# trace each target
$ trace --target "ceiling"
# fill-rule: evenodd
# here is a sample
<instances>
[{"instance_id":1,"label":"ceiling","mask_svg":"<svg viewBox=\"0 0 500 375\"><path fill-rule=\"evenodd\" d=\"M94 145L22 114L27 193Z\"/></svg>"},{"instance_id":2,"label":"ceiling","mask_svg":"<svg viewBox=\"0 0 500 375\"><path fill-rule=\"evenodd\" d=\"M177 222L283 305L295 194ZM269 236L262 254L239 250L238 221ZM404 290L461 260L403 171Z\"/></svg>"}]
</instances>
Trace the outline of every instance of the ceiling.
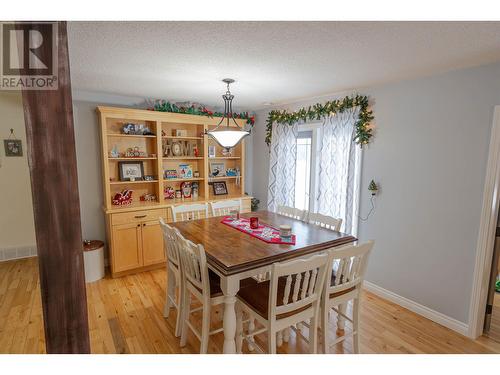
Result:
<instances>
[{"instance_id":1,"label":"ceiling","mask_svg":"<svg viewBox=\"0 0 500 375\"><path fill-rule=\"evenodd\" d=\"M259 109L270 103L285 103L299 99L359 88L461 68L489 63L500 59L500 22L75 22L70 22L68 28L72 83L74 89L129 96L199 102L209 105L220 105L225 87L220 80L229 77L238 80L231 88L235 96L234 105L240 108Z\"/></svg>"}]
</instances>

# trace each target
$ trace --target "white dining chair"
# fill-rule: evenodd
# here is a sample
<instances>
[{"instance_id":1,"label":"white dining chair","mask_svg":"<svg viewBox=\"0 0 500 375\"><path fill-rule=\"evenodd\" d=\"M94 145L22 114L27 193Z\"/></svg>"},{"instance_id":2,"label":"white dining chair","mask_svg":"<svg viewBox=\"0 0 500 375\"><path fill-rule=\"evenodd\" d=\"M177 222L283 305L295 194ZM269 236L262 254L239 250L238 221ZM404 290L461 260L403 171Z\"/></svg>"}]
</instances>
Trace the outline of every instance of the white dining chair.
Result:
<instances>
[{"instance_id":1,"label":"white dining chair","mask_svg":"<svg viewBox=\"0 0 500 375\"><path fill-rule=\"evenodd\" d=\"M324 253L312 256L308 258L273 264L271 272L271 279L242 289L237 294L238 301L237 306L237 352L241 353L243 340L253 347L258 347L253 338L254 336L267 331L268 343L268 348L267 352L272 354L276 353L276 339L277 333L294 324L310 318L311 324L309 339L309 349L311 353L317 353L317 328L319 323L320 299L328 267L330 263L330 253ZM254 319L264 327L251 331L248 335L244 331L243 314L250 316L249 323Z\"/></svg>"},{"instance_id":2,"label":"white dining chair","mask_svg":"<svg viewBox=\"0 0 500 375\"><path fill-rule=\"evenodd\" d=\"M229 215L232 210L237 210L241 213L241 200L239 199L237 200L227 200L215 202L210 202L211 210L212 217Z\"/></svg>"},{"instance_id":3,"label":"white dining chair","mask_svg":"<svg viewBox=\"0 0 500 375\"><path fill-rule=\"evenodd\" d=\"M195 220L199 219L208 218L208 205L205 203L200 203L196 204L189 204L174 206L171 207L172 211L172 216L173 222Z\"/></svg>"},{"instance_id":4,"label":"white dining chair","mask_svg":"<svg viewBox=\"0 0 500 375\"><path fill-rule=\"evenodd\" d=\"M180 262L178 249L179 245L178 237L176 235L174 228L164 222L163 218L160 218L159 220L163 235L164 248L166 253L167 263L167 277L166 298L164 306L163 317L168 318L171 306L175 308L177 313L175 329L175 336L178 337L181 335L181 324L182 310L181 299L183 290L182 285Z\"/></svg>"},{"instance_id":5,"label":"white dining chair","mask_svg":"<svg viewBox=\"0 0 500 375\"><path fill-rule=\"evenodd\" d=\"M221 332L223 328L210 331L210 322L211 306L217 305L223 303L224 297L220 285L220 278L214 273L208 269L206 259L205 250L201 244L196 244L186 239L174 228L180 244L179 251L183 284L183 295L182 299L183 311L181 335L181 339L180 344L182 348L186 344L188 329L192 331L196 337L200 340L200 353L203 354L207 353L209 336ZM191 314L201 310L202 312L202 320L201 331L198 330L189 320ZM201 307L191 309L191 301L192 296L201 303Z\"/></svg>"},{"instance_id":6,"label":"white dining chair","mask_svg":"<svg viewBox=\"0 0 500 375\"><path fill-rule=\"evenodd\" d=\"M307 218L307 222L318 226L336 231L340 231L340 228L342 223L342 219L333 218L333 217L317 213L309 212L308 211Z\"/></svg>"},{"instance_id":7,"label":"white dining chair","mask_svg":"<svg viewBox=\"0 0 500 375\"><path fill-rule=\"evenodd\" d=\"M278 214L289 217L299 220L303 221L307 219L307 211L294 208L286 206L278 205L276 211Z\"/></svg>"},{"instance_id":8,"label":"white dining chair","mask_svg":"<svg viewBox=\"0 0 500 375\"><path fill-rule=\"evenodd\" d=\"M321 303L321 320L323 352L328 353L331 346L343 341L348 337L353 336L353 353L359 353L359 314L360 296L369 256L374 244L373 240L359 245L348 245L338 248L334 248L329 251L331 255L330 257L333 267L329 266L322 294ZM328 328L329 322L329 314L332 309L338 313L338 319L348 320L353 326L352 333L341 336L332 341L329 340ZM352 304L352 318L347 316L345 308L341 309L340 306L346 306L350 301Z\"/></svg>"}]
</instances>

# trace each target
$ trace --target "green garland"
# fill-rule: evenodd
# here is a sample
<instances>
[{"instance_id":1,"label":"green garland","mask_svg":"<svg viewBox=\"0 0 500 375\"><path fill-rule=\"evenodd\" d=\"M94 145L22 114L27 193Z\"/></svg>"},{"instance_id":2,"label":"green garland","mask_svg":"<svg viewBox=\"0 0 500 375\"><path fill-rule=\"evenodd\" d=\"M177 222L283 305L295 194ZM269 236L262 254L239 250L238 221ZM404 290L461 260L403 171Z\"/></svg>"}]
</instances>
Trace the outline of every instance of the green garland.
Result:
<instances>
[{"instance_id":1,"label":"green garland","mask_svg":"<svg viewBox=\"0 0 500 375\"><path fill-rule=\"evenodd\" d=\"M153 107L149 107L148 110L163 112L179 113L186 114L205 116L210 117L222 117L225 115L221 112L213 111L204 106L200 105L183 106L179 106L173 103L167 101L159 100L154 103ZM238 119L242 119L246 120L246 123L253 127L255 120L255 116L251 115L247 112L240 113L233 113L234 118Z\"/></svg>"},{"instance_id":2,"label":"green garland","mask_svg":"<svg viewBox=\"0 0 500 375\"><path fill-rule=\"evenodd\" d=\"M318 103L307 108L303 108L295 112L273 110L269 113L266 125L266 135L265 142L269 147L271 143L272 131L272 126L274 123L286 125L292 125L296 123L323 119L336 114L341 113L348 109L359 106L360 110L358 119L355 125L355 135L353 141L362 146L368 143L373 135L372 130L369 126L370 122L374 119L373 112L367 108L369 105L367 96L356 95L351 97L347 96L342 99L338 99L322 104Z\"/></svg>"}]
</instances>

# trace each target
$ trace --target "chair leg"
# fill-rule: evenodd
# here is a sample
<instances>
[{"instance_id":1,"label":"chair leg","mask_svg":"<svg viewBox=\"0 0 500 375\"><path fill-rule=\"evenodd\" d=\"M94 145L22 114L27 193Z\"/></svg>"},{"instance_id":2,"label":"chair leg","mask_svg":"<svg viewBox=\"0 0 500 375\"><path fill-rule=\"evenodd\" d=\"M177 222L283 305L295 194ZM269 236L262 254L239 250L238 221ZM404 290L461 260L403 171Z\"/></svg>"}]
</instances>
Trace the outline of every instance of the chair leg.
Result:
<instances>
[{"instance_id":1,"label":"chair leg","mask_svg":"<svg viewBox=\"0 0 500 375\"><path fill-rule=\"evenodd\" d=\"M170 267L167 270L167 279L166 298L164 307L163 316L167 319L169 315L169 311L172 305L171 299L169 298L174 295L175 297L175 276L172 271Z\"/></svg>"},{"instance_id":2,"label":"chair leg","mask_svg":"<svg viewBox=\"0 0 500 375\"><path fill-rule=\"evenodd\" d=\"M183 322L182 321L183 312L184 308L182 298L182 294L183 290L182 289L180 280L176 280L177 287L178 291L176 298L177 306L177 314L176 323L175 334L176 338L181 336L182 326ZM174 292L175 294L175 289Z\"/></svg>"},{"instance_id":3,"label":"chair leg","mask_svg":"<svg viewBox=\"0 0 500 375\"><path fill-rule=\"evenodd\" d=\"M289 327L287 327L287 328L283 330L283 340L286 344L287 342L288 344L290 336L290 332L291 328Z\"/></svg>"},{"instance_id":4,"label":"chair leg","mask_svg":"<svg viewBox=\"0 0 500 375\"><path fill-rule=\"evenodd\" d=\"M267 331L268 335L268 353L271 354L276 354L277 347L276 342L277 333L274 331L270 329L270 326Z\"/></svg>"},{"instance_id":5,"label":"chair leg","mask_svg":"<svg viewBox=\"0 0 500 375\"><path fill-rule=\"evenodd\" d=\"M188 331L188 327L187 323L189 319L190 311L191 300L191 296L188 290L186 289L185 288L182 299L182 305L185 307L181 310L182 312L182 322L181 335L180 346L183 347L186 345Z\"/></svg>"},{"instance_id":6,"label":"chair leg","mask_svg":"<svg viewBox=\"0 0 500 375\"><path fill-rule=\"evenodd\" d=\"M317 315L310 319L309 328L309 350L311 354L315 354L317 353L317 349L318 323L318 317Z\"/></svg>"},{"instance_id":7,"label":"chair leg","mask_svg":"<svg viewBox=\"0 0 500 375\"><path fill-rule=\"evenodd\" d=\"M322 304L321 309L321 315L322 323L321 321L322 335L322 341L323 353L325 354L329 354L329 334L328 330L329 326L329 308L327 304Z\"/></svg>"},{"instance_id":8,"label":"chair leg","mask_svg":"<svg viewBox=\"0 0 500 375\"><path fill-rule=\"evenodd\" d=\"M243 313L237 302L236 307L236 351L237 355L242 353L243 333L243 322L242 315Z\"/></svg>"},{"instance_id":9,"label":"chair leg","mask_svg":"<svg viewBox=\"0 0 500 375\"><path fill-rule=\"evenodd\" d=\"M278 331L276 334L277 340L276 338L277 346L280 347L281 347L283 343L283 331L281 330L282 331Z\"/></svg>"},{"instance_id":10,"label":"chair leg","mask_svg":"<svg viewBox=\"0 0 500 375\"><path fill-rule=\"evenodd\" d=\"M353 300L353 333L354 331L353 338L353 349L355 354L359 354L359 298L357 298Z\"/></svg>"},{"instance_id":11,"label":"chair leg","mask_svg":"<svg viewBox=\"0 0 500 375\"><path fill-rule=\"evenodd\" d=\"M206 354L208 350L209 337L210 331L210 317L211 309L210 300L208 300L203 302L204 304L203 308L202 325L201 337L200 350L200 354Z\"/></svg>"},{"instance_id":12,"label":"chair leg","mask_svg":"<svg viewBox=\"0 0 500 375\"><path fill-rule=\"evenodd\" d=\"M337 322L337 333L339 334L343 334L344 332L345 325L345 321L344 317L339 314L338 313ZM347 301L346 303L340 304L338 307L338 311L345 315L346 314L347 306Z\"/></svg>"},{"instance_id":13,"label":"chair leg","mask_svg":"<svg viewBox=\"0 0 500 375\"><path fill-rule=\"evenodd\" d=\"M251 334L254 332L255 328L255 319L250 315L249 319L248 334L249 338L248 343L248 350L251 352L255 349L254 344L254 340L255 342L254 336Z\"/></svg>"}]
</instances>

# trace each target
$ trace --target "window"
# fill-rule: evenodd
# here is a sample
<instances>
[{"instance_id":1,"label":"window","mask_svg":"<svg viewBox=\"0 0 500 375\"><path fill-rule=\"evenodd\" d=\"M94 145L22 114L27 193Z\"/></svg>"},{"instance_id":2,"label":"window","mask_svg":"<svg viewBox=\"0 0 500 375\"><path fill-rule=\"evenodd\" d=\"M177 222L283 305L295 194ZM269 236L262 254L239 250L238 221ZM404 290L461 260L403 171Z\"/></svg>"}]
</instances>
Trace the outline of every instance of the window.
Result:
<instances>
[{"instance_id":1,"label":"window","mask_svg":"<svg viewBox=\"0 0 500 375\"><path fill-rule=\"evenodd\" d=\"M312 162L311 164L312 156L313 131L300 131L297 139L296 166L295 191L295 207L304 210L309 210L310 205L311 177Z\"/></svg>"}]
</instances>

